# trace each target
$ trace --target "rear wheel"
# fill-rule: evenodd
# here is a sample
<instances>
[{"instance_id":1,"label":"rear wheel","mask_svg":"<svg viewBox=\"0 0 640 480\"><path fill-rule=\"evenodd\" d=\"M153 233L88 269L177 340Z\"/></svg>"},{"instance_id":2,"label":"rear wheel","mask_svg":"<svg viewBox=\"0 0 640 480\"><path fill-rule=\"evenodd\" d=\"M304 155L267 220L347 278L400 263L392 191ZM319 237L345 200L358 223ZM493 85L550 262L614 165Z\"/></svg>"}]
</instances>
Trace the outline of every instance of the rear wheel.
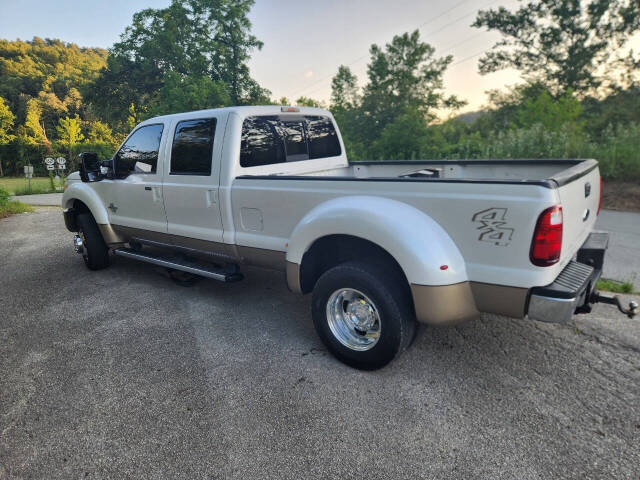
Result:
<instances>
[{"instance_id":1,"label":"rear wheel","mask_svg":"<svg viewBox=\"0 0 640 480\"><path fill-rule=\"evenodd\" d=\"M92 215L88 213L78 214L77 221L78 229L78 235L82 241L82 256L87 267L91 270L99 270L108 267L110 263L109 254L109 250L104 240L96 222Z\"/></svg>"},{"instance_id":2,"label":"rear wheel","mask_svg":"<svg viewBox=\"0 0 640 480\"><path fill-rule=\"evenodd\" d=\"M329 350L341 361L357 369L372 370L385 366L409 346L415 335L416 324L409 297L403 286L395 276L391 276L381 268L362 262L348 262L332 268L323 274L317 282L313 292L312 311L316 331Z\"/></svg>"}]
</instances>

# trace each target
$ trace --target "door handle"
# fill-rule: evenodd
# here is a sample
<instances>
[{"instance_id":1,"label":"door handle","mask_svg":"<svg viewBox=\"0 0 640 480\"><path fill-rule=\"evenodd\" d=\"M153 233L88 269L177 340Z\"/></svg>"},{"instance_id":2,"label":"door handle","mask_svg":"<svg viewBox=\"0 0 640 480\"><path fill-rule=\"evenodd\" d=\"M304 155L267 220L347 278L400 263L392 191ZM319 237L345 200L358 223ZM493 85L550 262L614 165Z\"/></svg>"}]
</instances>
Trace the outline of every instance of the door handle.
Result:
<instances>
[{"instance_id":1,"label":"door handle","mask_svg":"<svg viewBox=\"0 0 640 480\"><path fill-rule=\"evenodd\" d=\"M207 207L211 207L217 203L218 199L218 190L207 190L206 197L206 201Z\"/></svg>"},{"instance_id":2,"label":"door handle","mask_svg":"<svg viewBox=\"0 0 640 480\"><path fill-rule=\"evenodd\" d=\"M153 189L149 186L146 186L144 187L146 191L150 191Z\"/></svg>"}]
</instances>

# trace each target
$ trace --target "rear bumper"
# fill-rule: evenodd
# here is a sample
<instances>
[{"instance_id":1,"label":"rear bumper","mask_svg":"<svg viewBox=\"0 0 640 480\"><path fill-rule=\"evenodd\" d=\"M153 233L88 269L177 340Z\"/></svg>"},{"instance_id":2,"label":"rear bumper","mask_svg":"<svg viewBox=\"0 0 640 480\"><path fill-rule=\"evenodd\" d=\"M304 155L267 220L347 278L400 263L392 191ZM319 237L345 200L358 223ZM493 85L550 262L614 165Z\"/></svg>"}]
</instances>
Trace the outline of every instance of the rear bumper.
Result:
<instances>
[{"instance_id":1,"label":"rear bumper","mask_svg":"<svg viewBox=\"0 0 640 480\"><path fill-rule=\"evenodd\" d=\"M535 320L557 323L566 323L570 321L573 315L577 310L590 311L591 295L601 274L605 255L608 244L609 234L605 232L592 232L578 252L576 260L572 260L558 276L553 283L544 287L532 288L528 306L528 317Z\"/></svg>"}]
</instances>

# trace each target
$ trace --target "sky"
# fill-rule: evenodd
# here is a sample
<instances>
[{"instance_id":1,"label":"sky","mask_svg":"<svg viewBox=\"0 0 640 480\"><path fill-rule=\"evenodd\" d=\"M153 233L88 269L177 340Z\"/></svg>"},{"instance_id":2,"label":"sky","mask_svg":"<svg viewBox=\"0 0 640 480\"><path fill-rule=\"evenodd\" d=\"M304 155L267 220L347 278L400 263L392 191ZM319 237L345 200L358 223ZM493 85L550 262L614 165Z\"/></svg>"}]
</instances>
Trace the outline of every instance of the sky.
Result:
<instances>
[{"instance_id":1,"label":"sky","mask_svg":"<svg viewBox=\"0 0 640 480\"><path fill-rule=\"evenodd\" d=\"M508 70L482 76L477 73L477 61L481 53L490 48L499 38L498 34L469 27L478 10L497 6L516 7L517 0L328 0L321 1L279 0L257 0L250 14L254 35L265 43L262 51L255 51L249 64L252 76L276 98L285 96L293 100L302 95L324 101L329 100L331 79L340 64L348 65L358 77L361 84L365 83L369 46L374 43L381 45L390 42L394 35L419 29L422 39L436 47L436 56L454 55L453 62L444 76L445 91L466 100L469 104L462 111L476 110L486 103L488 90L519 83L519 72ZM110 47L130 23L134 13L144 8L162 8L169 4L171 0L0 0L0 38L29 40L34 36L57 38L83 46ZM634 44L640 45L640 39L636 38Z\"/></svg>"}]
</instances>

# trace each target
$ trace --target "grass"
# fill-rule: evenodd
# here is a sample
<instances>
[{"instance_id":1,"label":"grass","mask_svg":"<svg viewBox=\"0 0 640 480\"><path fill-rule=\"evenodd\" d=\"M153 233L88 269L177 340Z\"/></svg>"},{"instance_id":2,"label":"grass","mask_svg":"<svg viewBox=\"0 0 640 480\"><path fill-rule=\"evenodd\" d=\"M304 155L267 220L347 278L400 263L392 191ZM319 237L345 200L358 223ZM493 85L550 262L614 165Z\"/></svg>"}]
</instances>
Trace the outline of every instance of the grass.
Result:
<instances>
[{"instance_id":1,"label":"grass","mask_svg":"<svg viewBox=\"0 0 640 480\"><path fill-rule=\"evenodd\" d=\"M35 210L32 206L16 201L8 201L6 204L0 205L0 219L5 218L11 215L21 213L32 212Z\"/></svg>"},{"instance_id":2,"label":"grass","mask_svg":"<svg viewBox=\"0 0 640 480\"><path fill-rule=\"evenodd\" d=\"M40 194L41 193L52 193L50 186L50 182L49 177L36 177L31 179L31 190L29 193L27 179L23 177L0 177L0 188L1 188L7 191L12 195Z\"/></svg>"},{"instance_id":3,"label":"grass","mask_svg":"<svg viewBox=\"0 0 640 480\"><path fill-rule=\"evenodd\" d=\"M600 279L597 283L596 288L600 290L612 292L617 293L635 293L634 288L632 283L627 281L623 282L613 280L605 279Z\"/></svg>"}]
</instances>

